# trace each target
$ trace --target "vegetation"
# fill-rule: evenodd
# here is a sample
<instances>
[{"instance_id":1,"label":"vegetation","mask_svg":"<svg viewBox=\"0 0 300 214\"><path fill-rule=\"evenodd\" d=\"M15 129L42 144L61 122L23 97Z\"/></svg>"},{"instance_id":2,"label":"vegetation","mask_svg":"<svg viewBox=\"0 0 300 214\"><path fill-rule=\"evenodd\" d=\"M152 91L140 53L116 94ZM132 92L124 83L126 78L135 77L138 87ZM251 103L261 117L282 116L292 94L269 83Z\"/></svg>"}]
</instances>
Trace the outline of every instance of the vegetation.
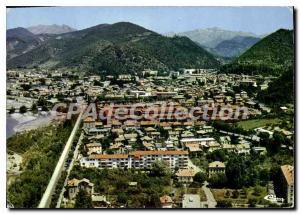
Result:
<instances>
[{"instance_id":1,"label":"vegetation","mask_svg":"<svg viewBox=\"0 0 300 214\"><path fill-rule=\"evenodd\" d=\"M250 47L260 40L260 39L255 37L249 36L237 36L229 40L225 40L216 45L216 46L213 50L219 55L223 57L236 57L240 55L244 52Z\"/></svg>"},{"instance_id":2,"label":"vegetation","mask_svg":"<svg viewBox=\"0 0 300 214\"><path fill-rule=\"evenodd\" d=\"M22 115L23 114L27 112L27 107L23 105L23 106L20 107L19 111Z\"/></svg>"},{"instance_id":3,"label":"vegetation","mask_svg":"<svg viewBox=\"0 0 300 214\"><path fill-rule=\"evenodd\" d=\"M286 67L293 65L294 57L294 45L293 30L287 30L281 29L264 38L254 45L248 50L243 54L231 63L221 67L221 72L243 74L278 75L285 71Z\"/></svg>"},{"instance_id":4,"label":"vegetation","mask_svg":"<svg viewBox=\"0 0 300 214\"><path fill-rule=\"evenodd\" d=\"M90 195L87 194L84 190L80 190L77 195L76 198L74 208L93 208L92 204L92 200Z\"/></svg>"},{"instance_id":5,"label":"vegetation","mask_svg":"<svg viewBox=\"0 0 300 214\"><path fill-rule=\"evenodd\" d=\"M207 178L206 174L202 172L199 172L195 174L194 179L194 183L196 183L200 186L202 186L204 182Z\"/></svg>"},{"instance_id":6,"label":"vegetation","mask_svg":"<svg viewBox=\"0 0 300 214\"><path fill-rule=\"evenodd\" d=\"M294 74L293 69L291 66L285 71L284 71L280 77L270 83L269 87L265 90L260 92L257 97L261 102L274 106L279 106L284 105L288 103L294 103L295 98L294 89Z\"/></svg>"},{"instance_id":7,"label":"vegetation","mask_svg":"<svg viewBox=\"0 0 300 214\"><path fill-rule=\"evenodd\" d=\"M223 121L216 121L212 123L212 125L215 129L225 131L239 134L248 135L254 132L252 131L254 130L248 130L241 128L243 127L238 126L238 124L236 123L230 124Z\"/></svg>"},{"instance_id":8,"label":"vegetation","mask_svg":"<svg viewBox=\"0 0 300 214\"><path fill-rule=\"evenodd\" d=\"M155 164L150 172L146 173L137 170L127 169L103 169L103 170L91 168L82 168L79 166L75 166L70 175L69 179L75 178L79 179L86 178L90 180L94 185L94 192L107 195L109 201L116 205L123 205L126 203L127 208L141 208L145 206L151 208L158 207L160 206L159 197L165 194L169 194L171 191L170 187L171 175L166 167L161 163L159 162ZM137 185L129 185L130 182L137 182Z\"/></svg>"},{"instance_id":9,"label":"vegetation","mask_svg":"<svg viewBox=\"0 0 300 214\"><path fill-rule=\"evenodd\" d=\"M44 65L46 64L53 68L63 67L67 67L71 68L80 67L92 72L100 72L108 74L132 73L141 71L148 68L163 71L182 68L215 68L219 66L219 62L209 53L186 37L175 37L171 38L163 36L131 23L122 22L110 25L100 25L80 31L70 33L61 36L61 39L50 38L40 45L25 54L15 57L8 61L8 67L12 68L21 67L31 67Z\"/></svg>"},{"instance_id":10,"label":"vegetation","mask_svg":"<svg viewBox=\"0 0 300 214\"><path fill-rule=\"evenodd\" d=\"M70 134L73 127L72 123L67 123L55 126L50 126L14 135L13 137L8 139L7 144L7 149L21 154L23 158L22 168L23 170L19 177L8 187L8 200L17 208L32 208L37 206L45 190L53 172L57 161Z\"/></svg>"},{"instance_id":11,"label":"vegetation","mask_svg":"<svg viewBox=\"0 0 300 214\"><path fill-rule=\"evenodd\" d=\"M254 129L259 127L263 127L267 125L273 125L280 124L281 120L277 118L263 118L261 119L254 119L250 120L240 121L237 123L237 126L242 128L246 130L249 130Z\"/></svg>"}]
</instances>

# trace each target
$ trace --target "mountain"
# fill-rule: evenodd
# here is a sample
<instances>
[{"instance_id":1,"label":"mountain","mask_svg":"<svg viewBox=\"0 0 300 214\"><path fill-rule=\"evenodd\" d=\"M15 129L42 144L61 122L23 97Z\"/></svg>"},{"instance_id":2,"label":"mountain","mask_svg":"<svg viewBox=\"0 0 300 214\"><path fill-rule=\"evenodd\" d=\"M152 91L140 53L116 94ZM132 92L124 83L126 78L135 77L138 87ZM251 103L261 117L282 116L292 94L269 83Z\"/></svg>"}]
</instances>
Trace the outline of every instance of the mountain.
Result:
<instances>
[{"instance_id":1,"label":"mountain","mask_svg":"<svg viewBox=\"0 0 300 214\"><path fill-rule=\"evenodd\" d=\"M77 30L66 25L58 25L54 24L52 25L40 25L28 27L27 30L34 34L59 34L71 32L75 31Z\"/></svg>"},{"instance_id":2,"label":"mountain","mask_svg":"<svg viewBox=\"0 0 300 214\"><path fill-rule=\"evenodd\" d=\"M18 27L19 28L8 29L6 33L7 39L6 39L7 59L12 59L12 58L26 53L40 45L42 43L50 37L46 35L36 35L24 28Z\"/></svg>"},{"instance_id":3,"label":"mountain","mask_svg":"<svg viewBox=\"0 0 300 214\"><path fill-rule=\"evenodd\" d=\"M267 36L258 42L249 49L239 57L229 64L221 67L221 72L233 73L256 74L261 74L265 75L269 74L276 75L280 75L288 67L292 66L294 61L294 34L293 30L281 29Z\"/></svg>"},{"instance_id":4,"label":"mountain","mask_svg":"<svg viewBox=\"0 0 300 214\"><path fill-rule=\"evenodd\" d=\"M295 92L294 85L294 77L295 77L292 66L289 66L279 77L270 83L268 88L265 90L259 92L258 95L257 99L262 102L271 105L276 106L280 106L289 103L293 103L293 102L295 98L294 90Z\"/></svg>"},{"instance_id":5,"label":"mountain","mask_svg":"<svg viewBox=\"0 0 300 214\"><path fill-rule=\"evenodd\" d=\"M258 36L252 33L237 31L232 31L226 30L219 28L216 27L212 28L200 29L178 33L174 34L180 36L186 36L192 40L196 42L202 46L209 48L214 48L221 42L226 40L230 40L237 36L254 37L258 37ZM174 35L173 33L169 33L166 35L170 36L174 36Z\"/></svg>"},{"instance_id":6,"label":"mountain","mask_svg":"<svg viewBox=\"0 0 300 214\"><path fill-rule=\"evenodd\" d=\"M8 68L25 67L32 67L36 66L40 67L57 68L76 68L82 70L95 72L126 73L131 73L138 72L146 68L164 70L184 68L214 68L219 67L219 62L212 55L202 48L186 37L180 37L176 36L171 38L166 37L137 25L126 22L121 22L113 24L103 24L82 30L62 34L52 37L37 47L26 53L7 61Z\"/></svg>"},{"instance_id":7,"label":"mountain","mask_svg":"<svg viewBox=\"0 0 300 214\"><path fill-rule=\"evenodd\" d=\"M237 36L229 40L225 40L221 42L214 48L213 49L216 54L223 57L236 57L240 55L246 51L249 48L260 40L260 38L247 36Z\"/></svg>"}]
</instances>

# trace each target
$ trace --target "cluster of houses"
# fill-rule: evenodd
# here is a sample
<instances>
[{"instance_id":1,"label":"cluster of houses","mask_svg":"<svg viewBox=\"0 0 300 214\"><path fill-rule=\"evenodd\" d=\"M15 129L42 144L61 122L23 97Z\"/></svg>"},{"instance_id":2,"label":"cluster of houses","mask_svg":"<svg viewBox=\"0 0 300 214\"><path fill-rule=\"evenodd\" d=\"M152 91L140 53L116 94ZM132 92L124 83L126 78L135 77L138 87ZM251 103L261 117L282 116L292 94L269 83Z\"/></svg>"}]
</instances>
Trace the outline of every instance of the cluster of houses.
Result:
<instances>
[{"instance_id":1,"label":"cluster of houses","mask_svg":"<svg viewBox=\"0 0 300 214\"><path fill-rule=\"evenodd\" d=\"M88 76L82 73L73 73L69 71L44 71L28 70L23 72L7 71L7 110L24 105L28 108L42 98L49 109L58 102L77 103L89 103L95 101L98 111L102 111L104 118L98 118L88 117L83 120L82 130L84 134L83 150L79 156L79 163L81 167L92 168L118 168L149 169L155 161L164 161L175 173L179 182L186 183L192 183L197 170L190 167L189 156L195 156L221 149L243 155L248 155L251 151L261 154L267 154L267 148L259 146L253 146L251 142L260 140L258 136L260 132L267 132L271 137L276 129L257 128L254 136L244 136L226 132L219 132L219 138L214 135L216 131L212 126L208 125L208 121L221 119L217 114L224 108L230 108L234 111L241 107L247 107L248 113L246 118L258 116L265 112L270 112L271 109L255 100L242 88L249 87L257 87L264 91L273 77L251 76L232 74L218 74L215 70L207 69L183 69L179 71L172 71L167 75L159 76L159 72L148 69L143 71L138 75L123 74L116 76L102 76L96 75ZM105 197L94 193L94 186L88 179L79 180L73 179L68 182L68 196L70 200L74 199L80 189L85 189L95 200L107 203ZM288 201L292 201L293 181L291 177L291 167L283 166L282 171L282 180L287 190L286 197ZM207 173L210 178L215 173L225 173L225 163L215 161L209 164ZM182 108L189 110L195 107L203 107L207 107L194 112L198 119L192 119L188 117L178 118L178 110ZM200 200L197 196L186 194L183 198L182 207L188 207L199 206ZM172 207L172 199L166 195L160 198L161 206L167 208ZM293 132L279 129L286 137L293 137ZM121 117L116 116L119 108L127 110ZM229 121L242 119L240 117L236 118L232 115L225 120ZM232 137L237 137L239 142L232 144ZM149 108L158 115L154 116L148 110ZM281 107L282 111L288 111L288 107ZM129 111L132 106L136 106L133 112ZM205 112L209 117L203 119ZM139 116L138 120L131 117ZM44 106L38 106L39 110Z\"/></svg>"},{"instance_id":2,"label":"cluster of houses","mask_svg":"<svg viewBox=\"0 0 300 214\"><path fill-rule=\"evenodd\" d=\"M250 76L217 74L214 70L206 69L186 69L180 72L171 72L169 76L158 76L158 71L153 71L148 69L135 76L128 74L122 74L116 77L107 75L105 77L97 75L89 76L79 72L63 71L49 71L25 70L22 72L11 70L7 72L7 91L10 99L16 99L25 97L30 100L28 107L41 97L45 98L50 106L63 100L82 102L83 98L92 100L98 97L115 100L127 100L140 98L141 99L148 99L161 100L170 99L184 106L191 106L207 104L209 105L213 103L221 107L230 105L234 109L239 106L247 106L251 115L257 115L264 111L264 106L259 106L257 102L247 95L247 91L241 91L237 92L233 90L233 86L250 85L257 87L267 88L267 85L270 80L268 78L259 76ZM121 86L118 82L122 82Z\"/></svg>"}]
</instances>

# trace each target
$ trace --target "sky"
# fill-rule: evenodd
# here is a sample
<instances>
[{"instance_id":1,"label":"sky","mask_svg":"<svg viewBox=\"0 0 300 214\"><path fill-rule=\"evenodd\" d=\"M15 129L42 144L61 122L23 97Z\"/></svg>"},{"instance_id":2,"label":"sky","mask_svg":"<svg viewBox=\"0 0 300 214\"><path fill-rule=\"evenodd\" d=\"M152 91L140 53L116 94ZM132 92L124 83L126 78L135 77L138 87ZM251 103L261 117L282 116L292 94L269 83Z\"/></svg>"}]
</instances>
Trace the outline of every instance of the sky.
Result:
<instances>
[{"instance_id":1,"label":"sky","mask_svg":"<svg viewBox=\"0 0 300 214\"><path fill-rule=\"evenodd\" d=\"M237 31L251 32L258 35L274 32L280 28L293 29L293 13L291 8L285 7L37 7L33 8L7 8L7 29L18 27L27 27L42 24L47 25L52 24L56 24L60 25L65 24L78 30L105 23L110 24L122 21L128 21L142 26L150 30L160 33L175 32L181 32L204 28L218 27L223 29Z\"/></svg>"}]
</instances>

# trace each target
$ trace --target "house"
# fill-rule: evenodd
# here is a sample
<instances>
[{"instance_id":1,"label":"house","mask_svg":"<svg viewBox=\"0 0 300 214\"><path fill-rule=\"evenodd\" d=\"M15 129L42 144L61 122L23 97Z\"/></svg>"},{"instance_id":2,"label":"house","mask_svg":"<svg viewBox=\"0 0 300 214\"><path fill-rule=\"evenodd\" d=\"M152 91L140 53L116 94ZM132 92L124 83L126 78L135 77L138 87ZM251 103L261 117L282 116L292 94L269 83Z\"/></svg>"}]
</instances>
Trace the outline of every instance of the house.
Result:
<instances>
[{"instance_id":1,"label":"house","mask_svg":"<svg viewBox=\"0 0 300 214\"><path fill-rule=\"evenodd\" d=\"M294 167L290 165L284 165L282 166L281 167L280 180L280 184L281 186L279 188L281 193L283 197L286 201L286 203L292 204L293 207L294 203Z\"/></svg>"},{"instance_id":2,"label":"house","mask_svg":"<svg viewBox=\"0 0 300 214\"><path fill-rule=\"evenodd\" d=\"M198 194L185 194L183 195L182 204L182 208L201 208L200 197Z\"/></svg>"},{"instance_id":3,"label":"house","mask_svg":"<svg viewBox=\"0 0 300 214\"><path fill-rule=\"evenodd\" d=\"M221 136L220 139L220 143L225 144L227 144L231 142L231 140L230 136Z\"/></svg>"},{"instance_id":4,"label":"house","mask_svg":"<svg viewBox=\"0 0 300 214\"><path fill-rule=\"evenodd\" d=\"M114 152L119 154L123 152L124 148L124 144L120 142L119 142L112 144L109 148L109 149L114 151Z\"/></svg>"},{"instance_id":5,"label":"house","mask_svg":"<svg viewBox=\"0 0 300 214\"><path fill-rule=\"evenodd\" d=\"M92 118L92 117L88 117L84 119L83 122L83 129L88 128L86 129L95 128L95 119Z\"/></svg>"},{"instance_id":6,"label":"house","mask_svg":"<svg viewBox=\"0 0 300 214\"><path fill-rule=\"evenodd\" d=\"M250 149L251 151L250 146L250 144L248 143L244 143L236 145L236 153L241 154L250 154Z\"/></svg>"},{"instance_id":7,"label":"house","mask_svg":"<svg viewBox=\"0 0 300 214\"><path fill-rule=\"evenodd\" d=\"M190 169L180 169L176 174L178 181L184 183L192 183L193 181L193 179L196 173L194 170Z\"/></svg>"},{"instance_id":8,"label":"house","mask_svg":"<svg viewBox=\"0 0 300 214\"><path fill-rule=\"evenodd\" d=\"M209 173L209 177L210 177L214 174L219 173L225 173L225 164L223 162L217 161L213 161L215 162L210 163L208 169Z\"/></svg>"},{"instance_id":9,"label":"house","mask_svg":"<svg viewBox=\"0 0 300 214\"><path fill-rule=\"evenodd\" d=\"M281 106L280 109L284 112L285 112L289 109L285 106Z\"/></svg>"},{"instance_id":10,"label":"house","mask_svg":"<svg viewBox=\"0 0 300 214\"><path fill-rule=\"evenodd\" d=\"M174 144L172 141L168 140L164 142L164 147L168 150L174 150L175 149Z\"/></svg>"},{"instance_id":11,"label":"house","mask_svg":"<svg viewBox=\"0 0 300 214\"><path fill-rule=\"evenodd\" d=\"M221 149L221 146L218 142L214 141L210 141L212 142L209 142L205 145L209 148L208 151L211 152L212 152L218 149Z\"/></svg>"},{"instance_id":12,"label":"house","mask_svg":"<svg viewBox=\"0 0 300 214\"><path fill-rule=\"evenodd\" d=\"M203 150L201 149L199 144L197 143L186 143L185 145L185 149L186 147L190 153L197 152L199 152Z\"/></svg>"},{"instance_id":13,"label":"house","mask_svg":"<svg viewBox=\"0 0 300 214\"><path fill-rule=\"evenodd\" d=\"M94 154L101 154L102 152L102 145L99 143L88 143L90 144L86 144L85 146L87 150L87 154L89 155Z\"/></svg>"},{"instance_id":14,"label":"house","mask_svg":"<svg viewBox=\"0 0 300 214\"><path fill-rule=\"evenodd\" d=\"M143 142L143 146L147 149L145 150L155 150L155 147L153 143Z\"/></svg>"},{"instance_id":15,"label":"house","mask_svg":"<svg viewBox=\"0 0 300 214\"><path fill-rule=\"evenodd\" d=\"M180 140L182 144L186 145L184 144L188 143L197 143L203 145L207 145L208 143L212 143L216 142L214 138L185 138Z\"/></svg>"},{"instance_id":16,"label":"house","mask_svg":"<svg viewBox=\"0 0 300 214\"><path fill-rule=\"evenodd\" d=\"M257 132L256 133L260 134L261 133L265 133L269 134L269 138L272 138L273 136L273 132L268 130L261 127L259 128L253 129Z\"/></svg>"},{"instance_id":17,"label":"house","mask_svg":"<svg viewBox=\"0 0 300 214\"><path fill-rule=\"evenodd\" d=\"M165 195L161 197L160 198L161 207L163 208L172 208L172 207L173 202L170 196L166 195Z\"/></svg>"},{"instance_id":18,"label":"house","mask_svg":"<svg viewBox=\"0 0 300 214\"><path fill-rule=\"evenodd\" d=\"M229 152L234 152L236 150L236 146L231 144L222 144L221 148L228 151Z\"/></svg>"},{"instance_id":19,"label":"house","mask_svg":"<svg viewBox=\"0 0 300 214\"><path fill-rule=\"evenodd\" d=\"M80 180L79 180L75 178L73 179L68 181L67 184L67 188L69 199L75 199L77 194L80 190L84 190L85 191L90 195L92 195L94 192L94 184L89 181L89 180L84 178Z\"/></svg>"},{"instance_id":20,"label":"house","mask_svg":"<svg viewBox=\"0 0 300 214\"><path fill-rule=\"evenodd\" d=\"M263 155L261 154L266 154L267 152L267 151L266 147L254 147L252 148L253 152Z\"/></svg>"}]
</instances>

